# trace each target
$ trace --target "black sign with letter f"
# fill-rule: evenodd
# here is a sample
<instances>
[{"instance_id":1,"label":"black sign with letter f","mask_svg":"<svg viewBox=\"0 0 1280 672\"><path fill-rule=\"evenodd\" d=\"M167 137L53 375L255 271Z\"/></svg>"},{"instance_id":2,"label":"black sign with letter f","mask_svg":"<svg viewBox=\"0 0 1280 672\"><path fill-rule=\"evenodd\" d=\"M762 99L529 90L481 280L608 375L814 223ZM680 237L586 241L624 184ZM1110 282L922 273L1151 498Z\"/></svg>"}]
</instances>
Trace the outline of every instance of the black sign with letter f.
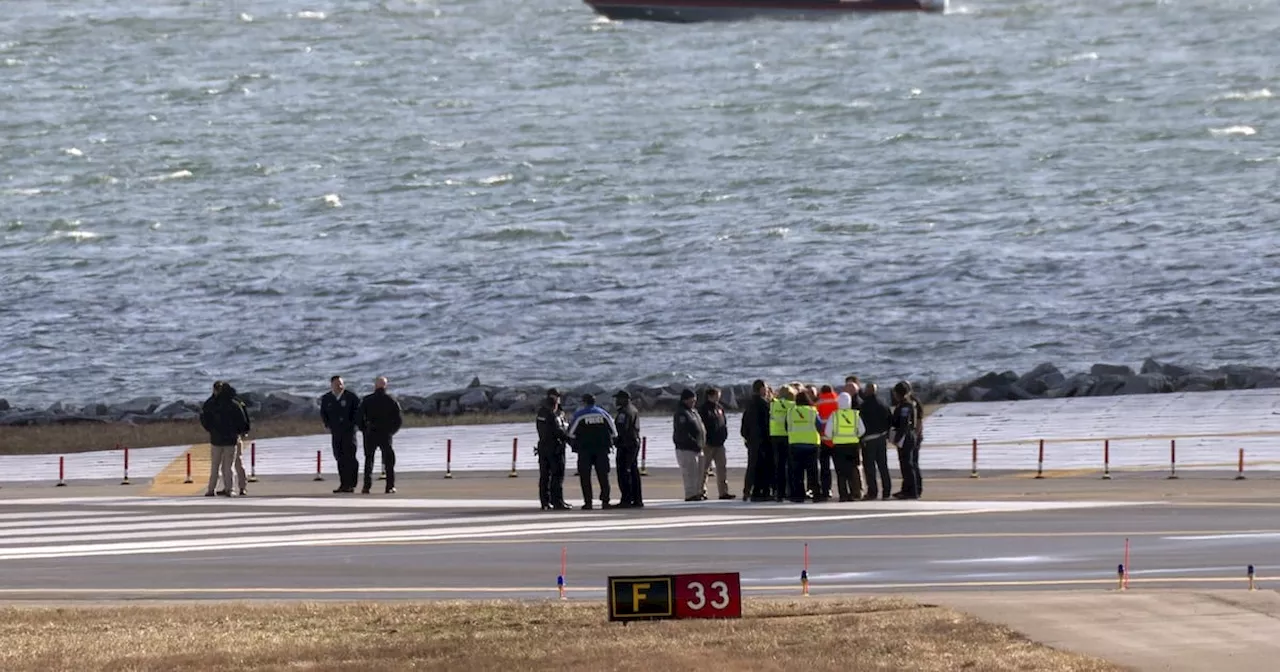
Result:
<instances>
[{"instance_id":1,"label":"black sign with letter f","mask_svg":"<svg viewBox=\"0 0 1280 672\"><path fill-rule=\"evenodd\" d=\"M610 621L652 620L674 618L673 602L674 598L674 576L648 576L646 577L609 577L608 605Z\"/></svg>"}]
</instances>

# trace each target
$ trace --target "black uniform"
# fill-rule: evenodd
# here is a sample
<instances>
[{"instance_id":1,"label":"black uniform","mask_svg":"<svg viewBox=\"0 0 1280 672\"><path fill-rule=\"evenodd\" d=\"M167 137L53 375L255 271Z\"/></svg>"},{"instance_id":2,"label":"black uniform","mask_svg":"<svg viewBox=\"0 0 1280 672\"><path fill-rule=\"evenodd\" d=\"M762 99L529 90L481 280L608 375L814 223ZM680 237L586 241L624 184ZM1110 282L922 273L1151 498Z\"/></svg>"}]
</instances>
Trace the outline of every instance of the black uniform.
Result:
<instances>
[{"instance_id":1,"label":"black uniform","mask_svg":"<svg viewBox=\"0 0 1280 672\"><path fill-rule=\"evenodd\" d=\"M740 433L748 450L748 463L745 478L743 499L752 498L760 501L769 498L771 486L773 482L773 469L772 448L769 435L769 405L762 396L755 394L748 402L744 410Z\"/></svg>"},{"instance_id":2,"label":"black uniform","mask_svg":"<svg viewBox=\"0 0 1280 672\"><path fill-rule=\"evenodd\" d=\"M321 397L321 417L324 425L331 433L333 455L337 464L340 485L337 491L353 493L358 481L359 467L356 451L356 433L358 424L360 400L353 392L345 389L340 397L336 397L330 390Z\"/></svg>"},{"instance_id":3,"label":"black uniform","mask_svg":"<svg viewBox=\"0 0 1280 672\"><path fill-rule=\"evenodd\" d=\"M915 409L916 427L915 462L917 479L916 482L916 494L918 497L923 495L923 483L919 467L919 451L922 445L923 437L924 411L923 406L913 395L910 400Z\"/></svg>"},{"instance_id":4,"label":"black uniform","mask_svg":"<svg viewBox=\"0 0 1280 672\"><path fill-rule=\"evenodd\" d=\"M895 406L893 413L893 440L898 450L900 469L903 481L901 491L894 496L903 499L915 499L919 497L920 474L918 465L919 449L917 442L916 423L917 415L915 405L908 399Z\"/></svg>"},{"instance_id":5,"label":"black uniform","mask_svg":"<svg viewBox=\"0 0 1280 672\"><path fill-rule=\"evenodd\" d=\"M610 488L608 477L610 467L608 458L610 450L618 435L612 417L599 406L589 406L578 410L573 416L568 433L573 451L578 454L578 469L584 500L584 509L591 509L593 495L591 473L594 468L600 487L600 500L603 508L609 508Z\"/></svg>"},{"instance_id":6,"label":"black uniform","mask_svg":"<svg viewBox=\"0 0 1280 672\"><path fill-rule=\"evenodd\" d=\"M563 414L557 411L549 400L539 408L535 421L539 437L536 451L539 459L539 495L542 508L568 508L563 495L563 483L565 472L565 449L568 441L567 424Z\"/></svg>"},{"instance_id":7,"label":"black uniform","mask_svg":"<svg viewBox=\"0 0 1280 672\"><path fill-rule=\"evenodd\" d=\"M863 499L877 499L882 491L885 499L892 493L890 475L887 459L887 434L891 427L892 415L889 409L876 397L864 397L859 413L864 425L866 433L862 439L862 459L868 491ZM880 481L878 488L876 477L878 472Z\"/></svg>"},{"instance_id":8,"label":"black uniform","mask_svg":"<svg viewBox=\"0 0 1280 672\"><path fill-rule=\"evenodd\" d=\"M618 435L616 443L617 450L615 459L618 472L617 478L620 491L620 505L624 507L643 507L641 482L638 463L641 446L641 440L638 411L634 405L626 401L614 417L615 428Z\"/></svg>"},{"instance_id":9,"label":"black uniform","mask_svg":"<svg viewBox=\"0 0 1280 672\"><path fill-rule=\"evenodd\" d=\"M372 487L372 474L375 454L378 449L382 450L383 462L386 472L385 488L388 493L395 488L395 467L396 459L391 437L402 427L402 409L396 400L383 389L377 389L372 393L364 397L361 401L357 424L364 434L364 453L365 459L363 492L368 493Z\"/></svg>"}]
</instances>

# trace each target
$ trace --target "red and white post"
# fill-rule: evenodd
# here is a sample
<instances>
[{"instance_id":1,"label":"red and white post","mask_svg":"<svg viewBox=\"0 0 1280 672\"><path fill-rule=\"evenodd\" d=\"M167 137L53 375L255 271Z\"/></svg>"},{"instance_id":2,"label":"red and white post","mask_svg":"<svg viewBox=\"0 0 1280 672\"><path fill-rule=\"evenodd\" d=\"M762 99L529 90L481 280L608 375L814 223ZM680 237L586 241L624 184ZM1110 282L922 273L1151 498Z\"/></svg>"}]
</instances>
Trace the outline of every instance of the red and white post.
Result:
<instances>
[{"instance_id":1,"label":"red and white post","mask_svg":"<svg viewBox=\"0 0 1280 672\"><path fill-rule=\"evenodd\" d=\"M256 442L251 442L250 453L250 473L247 480L252 483L258 482L258 479L256 475Z\"/></svg>"},{"instance_id":2,"label":"red and white post","mask_svg":"<svg viewBox=\"0 0 1280 672\"><path fill-rule=\"evenodd\" d=\"M58 481L56 485L58 487L66 487L65 476L65 458L61 456L59 458L59 472Z\"/></svg>"},{"instance_id":3,"label":"red and white post","mask_svg":"<svg viewBox=\"0 0 1280 672\"><path fill-rule=\"evenodd\" d=\"M190 452L186 452L186 474L183 483L186 484L190 484L194 482L192 476L192 457Z\"/></svg>"},{"instance_id":4,"label":"red and white post","mask_svg":"<svg viewBox=\"0 0 1280 672\"><path fill-rule=\"evenodd\" d=\"M129 476L129 449L127 446L123 446L123 478L121 485L127 486L131 484ZM116 447L120 447L118 443Z\"/></svg>"},{"instance_id":5,"label":"red and white post","mask_svg":"<svg viewBox=\"0 0 1280 672\"><path fill-rule=\"evenodd\" d=\"M518 437L513 437L512 448L512 461L511 470L508 475L509 478L514 478L518 477L517 466L518 444Z\"/></svg>"},{"instance_id":6,"label":"red and white post","mask_svg":"<svg viewBox=\"0 0 1280 672\"><path fill-rule=\"evenodd\" d=\"M1109 439L1104 440L1104 472L1101 480L1112 480L1109 464L1109 458L1110 454L1109 447Z\"/></svg>"},{"instance_id":7,"label":"red and white post","mask_svg":"<svg viewBox=\"0 0 1280 672\"><path fill-rule=\"evenodd\" d=\"M313 481L319 482L324 480L322 473L322 451L317 449L316 454L316 474Z\"/></svg>"},{"instance_id":8,"label":"red and white post","mask_svg":"<svg viewBox=\"0 0 1280 672\"><path fill-rule=\"evenodd\" d=\"M1167 480L1177 480L1178 478L1176 471L1176 439L1170 439L1170 464L1171 470L1170 474L1167 478Z\"/></svg>"},{"instance_id":9,"label":"red and white post","mask_svg":"<svg viewBox=\"0 0 1280 672\"><path fill-rule=\"evenodd\" d=\"M974 479L979 478L978 467L978 442L976 438L972 440L971 458L972 458L971 472L969 477Z\"/></svg>"},{"instance_id":10,"label":"red and white post","mask_svg":"<svg viewBox=\"0 0 1280 672\"><path fill-rule=\"evenodd\" d=\"M647 436L642 437L642 443L640 460L639 476L648 476L646 464L647 456Z\"/></svg>"},{"instance_id":11,"label":"red and white post","mask_svg":"<svg viewBox=\"0 0 1280 672\"><path fill-rule=\"evenodd\" d=\"M1035 479L1043 479L1044 455L1044 439L1039 440L1038 457L1038 467Z\"/></svg>"},{"instance_id":12,"label":"red and white post","mask_svg":"<svg viewBox=\"0 0 1280 672\"><path fill-rule=\"evenodd\" d=\"M1246 480L1244 473L1244 463L1245 459L1244 454L1244 449L1240 448L1238 451L1238 473L1234 480L1240 481L1242 480Z\"/></svg>"},{"instance_id":13,"label":"red and white post","mask_svg":"<svg viewBox=\"0 0 1280 672\"><path fill-rule=\"evenodd\" d=\"M452 439L448 439L446 445L446 468L444 476L445 479L452 479L453 475L451 470L452 452Z\"/></svg>"}]
</instances>

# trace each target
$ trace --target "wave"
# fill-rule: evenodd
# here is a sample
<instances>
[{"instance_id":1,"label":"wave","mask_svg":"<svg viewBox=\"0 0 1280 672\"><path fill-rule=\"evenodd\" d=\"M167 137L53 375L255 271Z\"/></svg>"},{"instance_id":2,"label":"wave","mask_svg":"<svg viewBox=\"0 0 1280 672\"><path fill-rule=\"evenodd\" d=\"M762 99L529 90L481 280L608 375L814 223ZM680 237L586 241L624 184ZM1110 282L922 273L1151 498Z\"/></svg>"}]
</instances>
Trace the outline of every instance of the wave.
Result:
<instances>
[{"instance_id":1,"label":"wave","mask_svg":"<svg viewBox=\"0 0 1280 672\"><path fill-rule=\"evenodd\" d=\"M162 182L194 177L191 171L183 169L164 175L145 177L144 180L154 182Z\"/></svg>"},{"instance_id":2,"label":"wave","mask_svg":"<svg viewBox=\"0 0 1280 672\"><path fill-rule=\"evenodd\" d=\"M1217 137L1234 135L1249 136L1255 135L1258 132L1253 127L1245 125L1234 125L1223 128L1211 128L1209 130L1212 135Z\"/></svg>"},{"instance_id":3,"label":"wave","mask_svg":"<svg viewBox=\"0 0 1280 672\"><path fill-rule=\"evenodd\" d=\"M1223 101L1227 100L1242 101L1253 101L1269 99L1273 97L1273 93L1268 88L1264 88L1251 91L1235 91L1217 96L1212 100Z\"/></svg>"}]
</instances>

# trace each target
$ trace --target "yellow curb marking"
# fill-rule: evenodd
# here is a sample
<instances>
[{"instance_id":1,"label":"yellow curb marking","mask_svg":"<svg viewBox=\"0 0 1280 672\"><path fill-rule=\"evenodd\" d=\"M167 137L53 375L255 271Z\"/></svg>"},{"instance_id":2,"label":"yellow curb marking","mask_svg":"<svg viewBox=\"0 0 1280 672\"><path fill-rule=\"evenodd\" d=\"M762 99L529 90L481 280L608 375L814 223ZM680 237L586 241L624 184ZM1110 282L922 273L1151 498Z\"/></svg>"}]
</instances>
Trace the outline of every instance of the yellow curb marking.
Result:
<instances>
[{"instance_id":1,"label":"yellow curb marking","mask_svg":"<svg viewBox=\"0 0 1280 672\"><path fill-rule=\"evenodd\" d=\"M190 447L187 451L180 454L157 474L147 492L148 495L160 496L200 495L206 486L210 468L210 444L198 444ZM186 455L191 454L193 483L188 484L183 482L186 477Z\"/></svg>"}]
</instances>

